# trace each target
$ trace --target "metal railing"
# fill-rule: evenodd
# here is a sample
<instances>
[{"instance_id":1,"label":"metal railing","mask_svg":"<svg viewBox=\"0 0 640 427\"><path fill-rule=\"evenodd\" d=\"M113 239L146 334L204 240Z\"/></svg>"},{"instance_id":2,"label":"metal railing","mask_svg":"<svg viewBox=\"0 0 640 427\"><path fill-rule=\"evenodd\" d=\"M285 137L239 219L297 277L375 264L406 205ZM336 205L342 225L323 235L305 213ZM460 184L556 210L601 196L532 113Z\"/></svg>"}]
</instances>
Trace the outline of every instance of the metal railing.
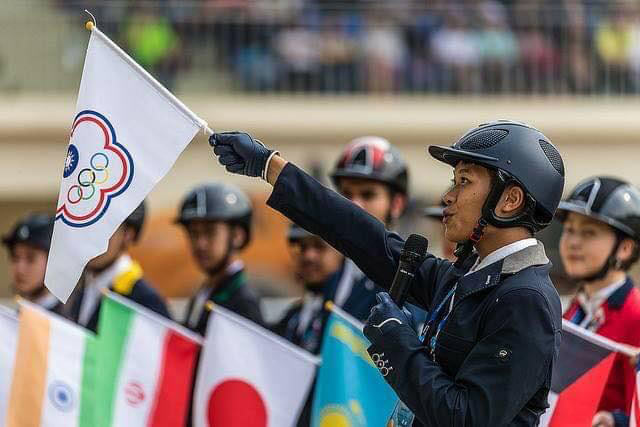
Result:
<instances>
[{"instance_id":1,"label":"metal railing","mask_svg":"<svg viewBox=\"0 0 640 427\"><path fill-rule=\"evenodd\" d=\"M85 38L78 33L86 16L81 10L88 8L97 16L99 26L169 87L184 93L215 90L267 93L402 93L484 95L489 94L592 94L625 95L640 92L640 7L634 2L564 0L555 2L444 1L368 0L335 2L303 0L116 1L42 0L38 19L50 24L40 42L57 53L48 65L49 77L27 80L18 58L31 55L33 50L26 42L5 45L0 54L5 57L0 72L0 89L57 91L77 87ZM4 37L19 39L14 33L34 19L31 14L10 14L35 2L27 0L5 0L15 5L0 17L0 27Z\"/></svg>"}]
</instances>

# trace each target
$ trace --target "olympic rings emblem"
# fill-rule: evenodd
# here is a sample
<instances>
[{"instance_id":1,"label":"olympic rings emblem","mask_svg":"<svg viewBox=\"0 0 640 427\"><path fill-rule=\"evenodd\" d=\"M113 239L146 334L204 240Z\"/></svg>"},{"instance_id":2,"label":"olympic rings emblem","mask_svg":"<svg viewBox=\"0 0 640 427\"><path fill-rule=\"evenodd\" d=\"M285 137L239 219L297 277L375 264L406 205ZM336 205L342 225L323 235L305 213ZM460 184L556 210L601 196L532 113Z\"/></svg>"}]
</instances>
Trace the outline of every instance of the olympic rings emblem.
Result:
<instances>
[{"instance_id":1,"label":"olympic rings emblem","mask_svg":"<svg viewBox=\"0 0 640 427\"><path fill-rule=\"evenodd\" d=\"M72 204L76 204L83 200L90 200L96 193L96 185L104 184L109 178L109 171L108 167L109 163L109 158L104 153L98 152L91 157L90 164L91 168L83 168L79 173L77 177L78 184L75 184L70 187L67 193L67 200ZM98 163L95 159L99 157L103 160ZM98 179L98 174L102 174L102 177ZM91 189L87 190L88 194L85 194L85 189Z\"/></svg>"},{"instance_id":2,"label":"olympic rings emblem","mask_svg":"<svg viewBox=\"0 0 640 427\"><path fill-rule=\"evenodd\" d=\"M60 219L69 226L82 227L90 225L99 220L106 211L112 198L122 194L129 186L133 178L134 168L133 160L128 150L117 139L114 127L104 115L92 110L84 110L77 115L72 126L71 139L66 157L59 205L56 215L56 220Z\"/></svg>"}]
</instances>

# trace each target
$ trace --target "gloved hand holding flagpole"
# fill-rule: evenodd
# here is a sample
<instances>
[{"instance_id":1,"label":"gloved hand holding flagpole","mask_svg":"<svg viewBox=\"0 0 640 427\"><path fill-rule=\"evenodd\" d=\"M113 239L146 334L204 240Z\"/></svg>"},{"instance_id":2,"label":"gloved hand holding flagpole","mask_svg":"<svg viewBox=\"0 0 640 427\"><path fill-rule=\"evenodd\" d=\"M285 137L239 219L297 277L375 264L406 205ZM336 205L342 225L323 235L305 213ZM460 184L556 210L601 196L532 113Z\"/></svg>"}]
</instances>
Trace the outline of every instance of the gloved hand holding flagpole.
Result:
<instances>
[{"instance_id":1,"label":"gloved hand holding flagpole","mask_svg":"<svg viewBox=\"0 0 640 427\"><path fill-rule=\"evenodd\" d=\"M44 284L61 301L66 302L77 283L88 261L107 250L109 238L171 168L180 154L200 130L213 134L206 122L195 114L96 27L95 22L88 22L86 28L91 32L77 102L76 115L73 120L56 210L56 218Z\"/></svg>"}]
</instances>

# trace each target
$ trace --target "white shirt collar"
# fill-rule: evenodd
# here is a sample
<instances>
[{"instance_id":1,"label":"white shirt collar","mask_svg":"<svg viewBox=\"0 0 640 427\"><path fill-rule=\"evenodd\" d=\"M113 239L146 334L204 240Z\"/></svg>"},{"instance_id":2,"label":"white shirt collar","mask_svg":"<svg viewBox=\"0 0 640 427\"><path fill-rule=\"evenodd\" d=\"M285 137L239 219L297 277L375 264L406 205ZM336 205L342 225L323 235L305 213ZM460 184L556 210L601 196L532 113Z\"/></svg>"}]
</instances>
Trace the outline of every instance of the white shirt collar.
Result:
<instances>
[{"instance_id":1,"label":"white shirt collar","mask_svg":"<svg viewBox=\"0 0 640 427\"><path fill-rule=\"evenodd\" d=\"M617 290L626 283L626 277L621 280L606 286L598 291L590 297L582 290L576 296L577 300L579 304L585 312L585 317L579 325L580 326L593 331L598 329L604 321L604 314L601 308L602 304Z\"/></svg>"},{"instance_id":2,"label":"white shirt collar","mask_svg":"<svg viewBox=\"0 0 640 427\"><path fill-rule=\"evenodd\" d=\"M133 261L128 254L123 254L110 266L104 270L96 274L88 272L85 284L86 287L90 287L100 291L100 290L108 288L119 274L129 269Z\"/></svg>"},{"instance_id":3,"label":"white shirt collar","mask_svg":"<svg viewBox=\"0 0 640 427\"><path fill-rule=\"evenodd\" d=\"M497 249L489 254L483 259L480 262L476 261L476 264L471 268L467 274L480 270L486 267L528 247L537 245L537 240L534 238L527 238L512 243Z\"/></svg>"},{"instance_id":4,"label":"white shirt collar","mask_svg":"<svg viewBox=\"0 0 640 427\"><path fill-rule=\"evenodd\" d=\"M85 287L82 299L79 317L79 323L85 327L90 320L94 310L102 296L102 290L108 289L119 274L128 270L133 262L131 258L128 254L123 254L110 266L99 273L95 274L87 273L87 278L85 282Z\"/></svg>"},{"instance_id":5,"label":"white shirt collar","mask_svg":"<svg viewBox=\"0 0 640 427\"><path fill-rule=\"evenodd\" d=\"M35 300L34 303L46 309L50 310L54 308L58 303L59 301L54 295L47 291L46 293Z\"/></svg>"},{"instance_id":6,"label":"white shirt collar","mask_svg":"<svg viewBox=\"0 0 640 427\"><path fill-rule=\"evenodd\" d=\"M604 288L597 291L590 299L600 300L602 301L606 300L617 290L626 283L626 277L621 280L613 283L609 285Z\"/></svg>"}]
</instances>

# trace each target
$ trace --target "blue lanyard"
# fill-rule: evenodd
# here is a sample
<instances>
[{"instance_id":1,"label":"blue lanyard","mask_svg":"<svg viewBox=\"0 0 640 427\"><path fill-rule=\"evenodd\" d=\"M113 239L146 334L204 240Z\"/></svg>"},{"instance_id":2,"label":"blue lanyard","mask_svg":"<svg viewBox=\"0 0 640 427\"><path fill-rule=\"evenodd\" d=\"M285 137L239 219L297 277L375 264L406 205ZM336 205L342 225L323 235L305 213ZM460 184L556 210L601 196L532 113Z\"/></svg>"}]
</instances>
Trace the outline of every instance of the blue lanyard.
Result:
<instances>
[{"instance_id":1,"label":"blue lanyard","mask_svg":"<svg viewBox=\"0 0 640 427\"><path fill-rule=\"evenodd\" d=\"M428 332L443 308L446 304L450 302L454 295L457 287L457 283L456 283L436 308L436 309L432 311L422 333L421 339L424 340ZM445 325L452 310L449 310L445 316L438 323L435 334L431 338L429 342L430 353L433 360L435 361L435 348L437 343L438 335Z\"/></svg>"}]
</instances>

